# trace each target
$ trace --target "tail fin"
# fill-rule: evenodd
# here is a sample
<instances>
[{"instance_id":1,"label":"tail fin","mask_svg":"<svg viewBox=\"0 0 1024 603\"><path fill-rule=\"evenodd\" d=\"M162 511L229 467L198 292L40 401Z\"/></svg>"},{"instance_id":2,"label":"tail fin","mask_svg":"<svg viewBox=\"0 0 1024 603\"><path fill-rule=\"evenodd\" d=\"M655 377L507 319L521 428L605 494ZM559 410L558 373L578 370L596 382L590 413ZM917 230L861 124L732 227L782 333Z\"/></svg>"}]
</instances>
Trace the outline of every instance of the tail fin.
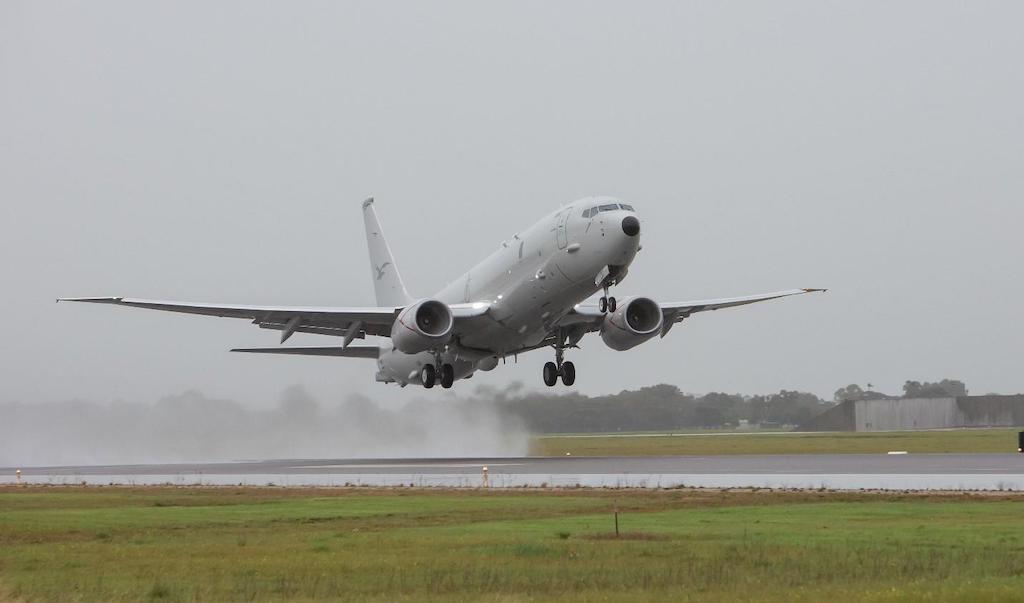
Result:
<instances>
[{"instance_id":1,"label":"tail fin","mask_svg":"<svg viewBox=\"0 0 1024 603\"><path fill-rule=\"evenodd\" d=\"M413 301L407 291L400 275L376 214L372 196L362 203L366 234L377 304L381 306L405 306Z\"/></svg>"}]
</instances>

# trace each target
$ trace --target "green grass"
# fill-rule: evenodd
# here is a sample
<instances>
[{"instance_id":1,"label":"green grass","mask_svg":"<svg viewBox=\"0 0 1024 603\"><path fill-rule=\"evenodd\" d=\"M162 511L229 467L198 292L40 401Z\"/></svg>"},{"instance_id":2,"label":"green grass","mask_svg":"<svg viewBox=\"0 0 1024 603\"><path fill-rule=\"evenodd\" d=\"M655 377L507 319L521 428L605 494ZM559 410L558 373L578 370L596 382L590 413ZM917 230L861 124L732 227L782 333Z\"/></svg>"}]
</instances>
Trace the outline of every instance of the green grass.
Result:
<instances>
[{"instance_id":1,"label":"green grass","mask_svg":"<svg viewBox=\"0 0 1024 603\"><path fill-rule=\"evenodd\" d=\"M512 601L529 600L822 600L1017 600L1024 583L1024 497L1013 495L947 495L685 490L515 490L497 491L235 488L146 488L0 487L0 599L59 601L228 601L341 599L364 600ZM614 537L612 510L620 509L621 536Z\"/></svg>"},{"instance_id":2,"label":"green grass","mask_svg":"<svg viewBox=\"0 0 1024 603\"><path fill-rule=\"evenodd\" d=\"M669 435L662 434L630 435L625 436L599 435L583 437L573 436L545 436L534 439L531 453L542 456L561 456L569 453L575 456L695 455L754 454L885 453L889 451L907 451L913 453L1003 453L1016 452L1018 429L961 429L957 430L860 433L823 432L819 433L728 433Z\"/></svg>"}]
</instances>

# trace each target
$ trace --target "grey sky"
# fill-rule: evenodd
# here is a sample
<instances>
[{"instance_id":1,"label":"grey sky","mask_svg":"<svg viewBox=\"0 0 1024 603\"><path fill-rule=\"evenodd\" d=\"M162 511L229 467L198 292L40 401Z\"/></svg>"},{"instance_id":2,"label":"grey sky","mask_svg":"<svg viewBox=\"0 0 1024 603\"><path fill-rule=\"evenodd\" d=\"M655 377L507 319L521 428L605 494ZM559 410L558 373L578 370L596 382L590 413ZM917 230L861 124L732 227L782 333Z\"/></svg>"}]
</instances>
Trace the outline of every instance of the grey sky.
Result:
<instances>
[{"instance_id":1,"label":"grey sky","mask_svg":"<svg viewBox=\"0 0 1024 603\"><path fill-rule=\"evenodd\" d=\"M798 388L824 395L853 380L896 392L904 379L961 378L977 393L1022 391L1021 224L1024 214L1024 4L1017 2L814 2L514 3L3 2L0 6L0 239L4 326L0 358L0 400L32 402L76 397L148 401L193 387L211 396L269 403L294 382L319 395L358 392L395 398L452 395L376 386L370 362L231 355L229 347L274 344L278 335L235 321L104 307L53 304L57 295L118 295L199 301L332 305L373 303L359 203L372 193L407 284L415 294L428 295L555 206L589 194L617 194L636 206L644 222L644 248L618 292L675 301L821 285L831 292L695 317L663 339L617 354L592 337L575 353L580 391L594 394L665 381L691 391L766 392ZM520 380L538 388L546 352L535 352L502 369L477 375L466 387ZM292 343L332 340L296 335Z\"/></svg>"}]
</instances>

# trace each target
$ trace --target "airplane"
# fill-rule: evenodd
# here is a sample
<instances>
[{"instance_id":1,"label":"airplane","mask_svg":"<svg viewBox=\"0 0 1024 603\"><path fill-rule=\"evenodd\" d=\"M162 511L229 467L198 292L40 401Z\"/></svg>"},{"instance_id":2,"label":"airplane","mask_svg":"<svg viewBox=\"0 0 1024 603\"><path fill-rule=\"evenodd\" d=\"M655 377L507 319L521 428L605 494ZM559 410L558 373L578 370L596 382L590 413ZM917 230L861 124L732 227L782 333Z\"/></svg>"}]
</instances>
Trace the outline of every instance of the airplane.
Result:
<instances>
[{"instance_id":1,"label":"airplane","mask_svg":"<svg viewBox=\"0 0 1024 603\"><path fill-rule=\"evenodd\" d=\"M372 197L363 202L362 207L377 307L318 307L239 305L166 301L118 297L61 298L56 301L99 303L193 314L248 319L261 328L281 331L280 345L297 332L340 337L341 345L322 347L235 348L233 352L368 358L377 361L377 382L449 388L458 380L471 378L477 371L490 371L507 357L552 347L555 360L544 363L541 377L546 386L574 385L577 369L564 355L589 333L596 332L609 348L623 352L651 339L667 335L675 324L699 313L824 290L805 288L749 296L679 302L659 302L644 296L630 296L618 301L609 290L622 283L639 251L641 223L633 206L611 196L584 198L563 206L505 242L492 254L430 298L415 298L408 293L380 224ZM385 338L380 344L354 344L368 336ZM599 291L603 293L597 303L583 303Z\"/></svg>"}]
</instances>

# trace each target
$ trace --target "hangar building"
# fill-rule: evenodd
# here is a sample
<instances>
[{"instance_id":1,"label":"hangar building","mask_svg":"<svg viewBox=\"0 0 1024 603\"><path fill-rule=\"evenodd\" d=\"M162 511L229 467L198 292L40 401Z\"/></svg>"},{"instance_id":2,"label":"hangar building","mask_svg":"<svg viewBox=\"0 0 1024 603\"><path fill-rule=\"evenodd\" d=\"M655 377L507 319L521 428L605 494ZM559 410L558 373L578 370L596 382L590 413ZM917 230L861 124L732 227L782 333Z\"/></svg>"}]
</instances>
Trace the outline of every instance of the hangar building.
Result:
<instances>
[{"instance_id":1,"label":"hangar building","mask_svg":"<svg viewBox=\"0 0 1024 603\"><path fill-rule=\"evenodd\" d=\"M1001 427L1024 426L1024 394L1012 395L997 395L907 399L847 400L829 409L797 428L798 431L853 431L860 432L975 427Z\"/></svg>"}]
</instances>

